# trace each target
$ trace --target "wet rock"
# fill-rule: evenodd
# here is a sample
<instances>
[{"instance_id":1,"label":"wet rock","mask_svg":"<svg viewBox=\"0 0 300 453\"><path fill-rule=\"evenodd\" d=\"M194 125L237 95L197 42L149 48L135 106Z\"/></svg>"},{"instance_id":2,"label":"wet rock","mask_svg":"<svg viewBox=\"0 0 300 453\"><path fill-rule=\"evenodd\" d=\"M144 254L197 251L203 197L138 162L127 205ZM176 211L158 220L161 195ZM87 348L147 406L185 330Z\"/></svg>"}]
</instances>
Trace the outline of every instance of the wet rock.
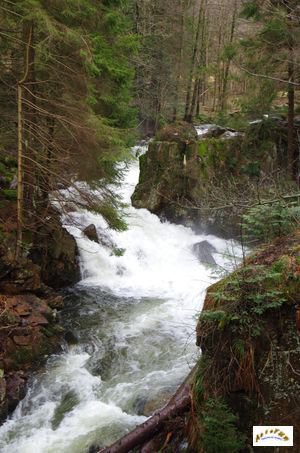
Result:
<instances>
[{"instance_id":1,"label":"wet rock","mask_svg":"<svg viewBox=\"0 0 300 453\"><path fill-rule=\"evenodd\" d=\"M99 445L93 445L89 447L88 452L89 453L99 453L99 452L101 448L101 446Z\"/></svg>"},{"instance_id":2,"label":"wet rock","mask_svg":"<svg viewBox=\"0 0 300 453\"><path fill-rule=\"evenodd\" d=\"M7 409L6 390L7 390L6 381L4 377L4 370L2 369L0 369L0 421L2 421L7 415Z\"/></svg>"},{"instance_id":3,"label":"wet rock","mask_svg":"<svg viewBox=\"0 0 300 453\"><path fill-rule=\"evenodd\" d=\"M141 415L149 416L153 414L156 410L160 409L165 406L165 405L170 399L173 396L174 392L173 390L171 391L165 391L164 393L160 394L153 398L149 398L145 403L143 409L143 411Z\"/></svg>"},{"instance_id":4,"label":"wet rock","mask_svg":"<svg viewBox=\"0 0 300 453\"><path fill-rule=\"evenodd\" d=\"M23 372L13 373L9 374L6 380L6 384L7 388L6 395L8 403L8 411L14 410L20 400L24 398L25 394L26 379L25 378Z\"/></svg>"},{"instance_id":5,"label":"wet rock","mask_svg":"<svg viewBox=\"0 0 300 453\"><path fill-rule=\"evenodd\" d=\"M202 124L204 125L197 126L195 127L198 135L198 138L203 138L201 139L208 138L218 138L224 134L228 129L221 126L219 126L215 124Z\"/></svg>"},{"instance_id":6,"label":"wet rock","mask_svg":"<svg viewBox=\"0 0 300 453\"><path fill-rule=\"evenodd\" d=\"M87 238L94 242L99 243L99 240L96 228L94 224L89 224L83 231L83 232Z\"/></svg>"},{"instance_id":7,"label":"wet rock","mask_svg":"<svg viewBox=\"0 0 300 453\"><path fill-rule=\"evenodd\" d=\"M6 269L7 269L6 273L2 279L0 279L0 291L5 294L11 294L9 295L17 294L25 292L34 292L40 290L41 286L40 269L37 265L32 263L29 259L24 262L21 262L16 265L15 263L6 263Z\"/></svg>"},{"instance_id":8,"label":"wet rock","mask_svg":"<svg viewBox=\"0 0 300 453\"><path fill-rule=\"evenodd\" d=\"M80 273L78 261L78 251L76 242L72 235L61 225L60 220L59 213L53 210L49 215L49 220L37 232L34 239L34 244L30 256L33 261L41 267L41 280L47 285L53 288L60 288L72 285L79 281L80 277ZM47 240L41 241L45 236Z\"/></svg>"},{"instance_id":9,"label":"wet rock","mask_svg":"<svg viewBox=\"0 0 300 453\"><path fill-rule=\"evenodd\" d=\"M26 318L27 322L33 326L42 325L46 325L49 323L47 319L41 314L36 313L38 314L33 314Z\"/></svg>"},{"instance_id":10,"label":"wet rock","mask_svg":"<svg viewBox=\"0 0 300 453\"><path fill-rule=\"evenodd\" d=\"M78 339L75 334L71 331L67 331L64 336L64 337L66 341L69 345L74 345L78 344Z\"/></svg>"},{"instance_id":11,"label":"wet rock","mask_svg":"<svg viewBox=\"0 0 300 453\"><path fill-rule=\"evenodd\" d=\"M147 403L147 398L139 397L138 397L134 403L133 406L134 413L140 416L144 415L144 412L145 406Z\"/></svg>"},{"instance_id":12,"label":"wet rock","mask_svg":"<svg viewBox=\"0 0 300 453\"><path fill-rule=\"evenodd\" d=\"M18 345L25 346L29 345L31 341L31 337L29 336L13 336L13 341Z\"/></svg>"},{"instance_id":13,"label":"wet rock","mask_svg":"<svg viewBox=\"0 0 300 453\"><path fill-rule=\"evenodd\" d=\"M26 302L22 302L20 301L18 305L15 308L16 313L20 316L25 316L30 315L32 311L32 307L27 303Z\"/></svg>"},{"instance_id":14,"label":"wet rock","mask_svg":"<svg viewBox=\"0 0 300 453\"><path fill-rule=\"evenodd\" d=\"M196 256L201 264L212 266L216 266L216 262L212 254L217 252L217 251L213 245L208 242L208 241L205 240L200 242L193 245L192 248L193 252Z\"/></svg>"},{"instance_id":15,"label":"wet rock","mask_svg":"<svg viewBox=\"0 0 300 453\"><path fill-rule=\"evenodd\" d=\"M197 134L196 130L192 124L184 122L179 122L175 124L170 124L166 126L157 133L156 138L159 141L173 142L180 143L184 143L191 142L197 140Z\"/></svg>"},{"instance_id":16,"label":"wet rock","mask_svg":"<svg viewBox=\"0 0 300 453\"><path fill-rule=\"evenodd\" d=\"M64 395L61 400L59 404L56 408L53 417L51 424L52 424L52 429L55 430L57 429L67 413L72 411L77 404L78 406L79 400L77 396L74 391L70 391Z\"/></svg>"},{"instance_id":17,"label":"wet rock","mask_svg":"<svg viewBox=\"0 0 300 453\"><path fill-rule=\"evenodd\" d=\"M61 309L63 306L63 297L61 296L49 296L51 297L47 299L47 303L50 308L55 309Z\"/></svg>"}]
</instances>

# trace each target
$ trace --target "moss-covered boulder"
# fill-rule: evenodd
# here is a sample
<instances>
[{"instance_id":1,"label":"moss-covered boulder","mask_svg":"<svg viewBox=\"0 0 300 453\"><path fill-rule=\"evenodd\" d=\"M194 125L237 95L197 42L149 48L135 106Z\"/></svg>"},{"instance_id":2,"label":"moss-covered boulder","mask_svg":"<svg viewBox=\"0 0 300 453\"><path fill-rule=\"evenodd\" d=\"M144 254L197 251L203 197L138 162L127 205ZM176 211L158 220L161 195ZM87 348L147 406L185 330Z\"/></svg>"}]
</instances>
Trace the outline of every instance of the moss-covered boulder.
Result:
<instances>
[{"instance_id":1,"label":"moss-covered boulder","mask_svg":"<svg viewBox=\"0 0 300 453\"><path fill-rule=\"evenodd\" d=\"M150 142L148 152L140 157L140 173L139 182L132 196L132 203L137 208L145 208L154 213L165 217L172 221L179 222L190 225L197 225L204 229L221 228L223 234L229 230L229 225L235 212L231 208L228 212L201 210L201 207L206 206L210 203L211 187L217 187L220 180L227 174L229 178L235 176L241 177L241 169L244 163L241 148L241 138L237 137L231 140L209 139L188 142L182 141L178 142L156 141Z\"/></svg>"},{"instance_id":2,"label":"moss-covered boulder","mask_svg":"<svg viewBox=\"0 0 300 453\"><path fill-rule=\"evenodd\" d=\"M238 269L226 278L214 285L208 290L203 310L200 316L197 328L197 343L201 347L202 353L194 386L195 416L191 422L190 441L197 452L206 444L211 428L211 420L218 415L221 405L226 412L232 415L233 426L238 435L232 434L232 443L238 438L244 440L244 447L250 446L245 451L252 451L252 425L294 425L294 445L300 445L300 315L299 311L300 297L300 230L293 234L270 245L265 247L251 257ZM204 449L208 452L235 452L240 451L241 446L227 449L220 443L219 450ZM207 418L208 409L210 413Z\"/></svg>"},{"instance_id":3,"label":"moss-covered boulder","mask_svg":"<svg viewBox=\"0 0 300 453\"><path fill-rule=\"evenodd\" d=\"M169 220L193 226L197 229L228 237L238 235L240 218L244 206L253 204L258 198L258 189L260 199L274 196L279 179L275 184L274 176L277 168L285 168L284 163L286 148L284 133L278 125L265 121L252 125L242 134L234 134L225 138L196 138L192 132L184 134L185 129L178 128L174 125L166 126L150 144L147 153L140 157L140 179L132 198L133 205L138 208L145 208ZM297 190L295 184L286 177L279 183L287 189Z\"/></svg>"}]
</instances>

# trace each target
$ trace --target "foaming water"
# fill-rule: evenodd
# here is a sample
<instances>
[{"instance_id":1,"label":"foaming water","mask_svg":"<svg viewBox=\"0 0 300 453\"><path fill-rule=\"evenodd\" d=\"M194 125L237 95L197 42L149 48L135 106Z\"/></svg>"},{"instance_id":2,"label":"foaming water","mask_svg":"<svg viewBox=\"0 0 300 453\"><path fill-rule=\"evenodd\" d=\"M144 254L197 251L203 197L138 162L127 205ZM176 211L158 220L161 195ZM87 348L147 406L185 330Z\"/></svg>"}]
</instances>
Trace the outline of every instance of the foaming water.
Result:
<instances>
[{"instance_id":1,"label":"foaming water","mask_svg":"<svg viewBox=\"0 0 300 453\"><path fill-rule=\"evenodd\" d=\"M185 227L162 222L154 215L143 209L137 210L130 205L130 196L138 179L138 162L133 162L128 169L121 193L124 202L128 204L128 230L123 232L112 231L101 216L81 210L70 214L64 220L66 226L76 239L79 248L82 280L67 299L62 318L65 327L77 337L78 344L69 347L64 353L50 358L44 370L34 376L25 399L20 403L14 413L0 429L0 451L4 453L85 453L91 445L105 446L144 420L147 406L158 407L163 396L168 397L186 376L197 358L194 336L196 315L201 309L206 289L216 278L212 269L200 263L192 251L192 245L206 239L218 250L213 256L221 268L231 266L232 244L212 236L197 235ZM91 241L81 231L91 223L95 225L102 240L102 244Z\"/></svg>"}]
</instances>

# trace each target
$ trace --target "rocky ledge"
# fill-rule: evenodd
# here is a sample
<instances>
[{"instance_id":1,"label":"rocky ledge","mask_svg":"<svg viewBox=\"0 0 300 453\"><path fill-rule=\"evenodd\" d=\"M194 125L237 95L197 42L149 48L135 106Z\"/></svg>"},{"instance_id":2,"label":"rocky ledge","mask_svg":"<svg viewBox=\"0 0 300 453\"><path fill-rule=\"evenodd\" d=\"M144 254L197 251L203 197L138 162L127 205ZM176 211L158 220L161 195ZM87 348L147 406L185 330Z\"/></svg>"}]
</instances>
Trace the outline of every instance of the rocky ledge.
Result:
<instances>
[{"instance_id":1,"label":"rocky ledge","mask_svg":"<svg viewBox=\"0 0 300 453\"><path fill-rule=\"evenodd\" d=\"M62 307L63 301L61 296L53 295L49 295L43 298L38 297L32 294L12 295L6 295L0 294L0 419L2 420L15 408L18 403L25 395L26 383L29 375L29 371L36 368L49 354L58 349L61 341L61 336L63 331L62 327L57 324L56 315L56 310Z\"/></svg>"},{"instance_id":2,"label":"rocky ledge","mask_svg":"<svg viewBox=\"0 0 300 453\"><path fill-rule=\"evenodd\" d=\"M77 248L74 238L60 225L57 213L50 220L39 233L36 240L30 248L30 253L15 261L14 256L14 235L5 230L1 233L0 254L0 421L3 421L25 395L26 383L31 372L40 366L48 355L58 350L62 342L63 329L59 324L57 318L57 311L63 307L63 297L53 291L52 287L59 288L73 284L79 279L79 270L77 260Z\"/></svg>"},{"instance_id":3,"label":"rocky ledge","mask_svg":"<svg viewBox=\"0 0 300 453\"><path fill-rule=\"evenodd\" d=\"M216 452L221 444L223 453L231 453L242 451L252 451L252 426L257 425L283 426L288 425L294 426L294 445L300 445L300 309L300 230L289 236L278 239L272 244L266 246L248 259L234 272L224 279L209 288L197 328L197 343L201 347L202 353L193 387L193 398L194 410L190 413L189 436L191 451ZM290 451L283 447L281 451Z\"/></svg>"},{"instance_id":4,"label":"rocky ledge","mask_svg":"<svg viewBox=\"0 0 300 453\"><path fill-rule=\"evenodd\" d=\"M258 199L258 190L260 199L272 197L276 187L275 176L277 169L285 167L287 148L286 128L270 120L252 123L241 133L214 125L204 125L196 127L198 134L191 124L168 125L158 133L154 140L149 143L148 151L140 157L140 173L139 182L132 196L132 204L137 208L144 208L173 222L184 224L200 231L204 231L225 237L234 237L240 234L240 216L245 206L254 204ZM289 186L297 191L296 183L289 180L288 174L285 174L283 187ZM295 128L300 134L300 126L295 121Z\"/></svg>"}]
</instances>

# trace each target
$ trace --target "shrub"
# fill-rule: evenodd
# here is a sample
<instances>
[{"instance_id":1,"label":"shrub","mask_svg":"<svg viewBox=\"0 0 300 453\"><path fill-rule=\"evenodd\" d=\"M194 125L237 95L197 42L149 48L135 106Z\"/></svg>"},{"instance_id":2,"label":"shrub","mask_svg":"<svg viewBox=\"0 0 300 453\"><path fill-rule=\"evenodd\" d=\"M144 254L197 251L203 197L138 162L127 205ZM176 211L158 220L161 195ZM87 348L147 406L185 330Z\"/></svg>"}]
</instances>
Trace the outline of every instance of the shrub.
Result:
<instances>
[{"instance_id":1,"label":"shrub","mask_svg":"<svg viewBox=\"0 0 300 453\"><path fill-rule=\"evenodd\" d=\"M217 398L213 399L208 399L205 404L203 411L203 426L204 428L202 441L205 453L234 453L243 448L245 441L244 435L239 434L235 425L237 418L231 411L226 402L221 398Z\"/></svg>"},{"instance_id":2,"label":"shrub","mask_svg":"<svg viewBox=\"0 0 300 453\"><path fill-rule=\"evenodd\" d=\"M243 216L242 225L245 239L249 241L268 242L277 237L281 237L286 235L293 231L299 224L300 218L300 206L290 205L283 202L275 202L271 204L259 204L249 209L248 213Z\"/></svg>"}]
</instances>

